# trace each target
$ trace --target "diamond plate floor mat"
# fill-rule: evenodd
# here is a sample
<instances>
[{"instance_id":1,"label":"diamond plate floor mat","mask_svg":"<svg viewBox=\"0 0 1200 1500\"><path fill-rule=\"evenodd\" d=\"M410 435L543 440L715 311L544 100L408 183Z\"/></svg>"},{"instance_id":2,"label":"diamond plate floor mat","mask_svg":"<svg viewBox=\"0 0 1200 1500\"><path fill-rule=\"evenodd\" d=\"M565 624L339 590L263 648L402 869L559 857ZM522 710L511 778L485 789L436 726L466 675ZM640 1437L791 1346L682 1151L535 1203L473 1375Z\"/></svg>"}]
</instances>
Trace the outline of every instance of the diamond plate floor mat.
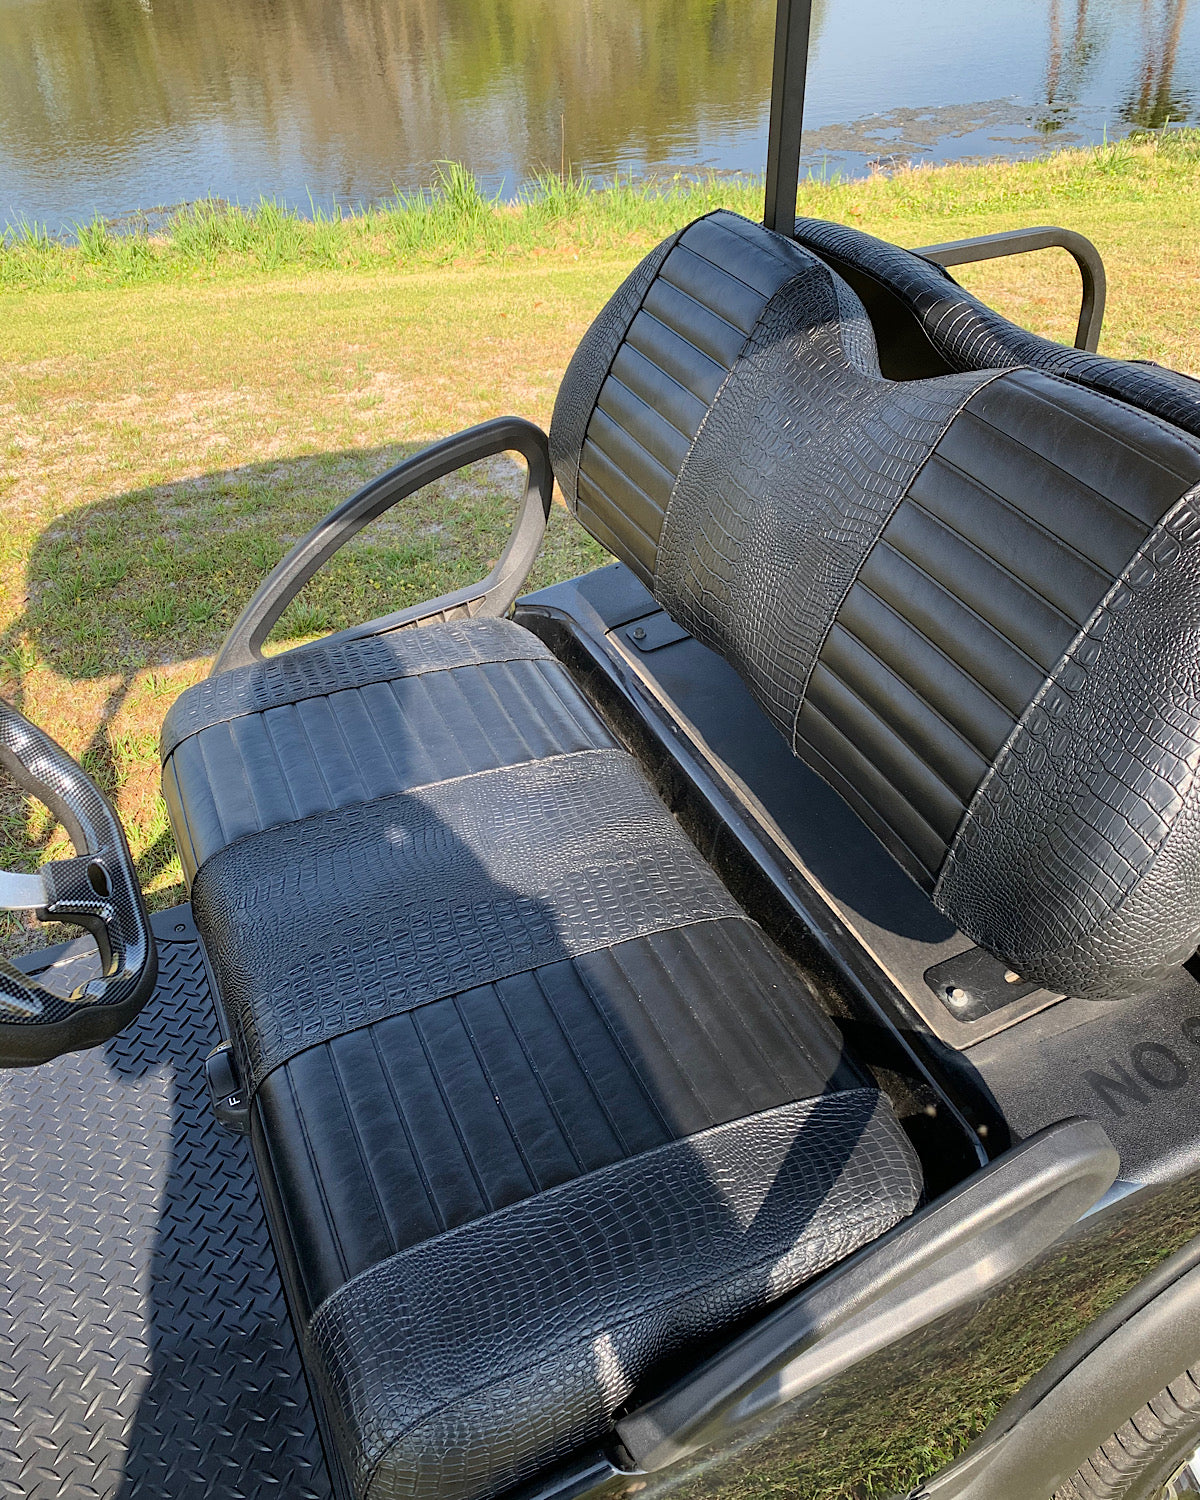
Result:
<instances>
[{"instance_id":1,"label":"diamond plate floor mat","mask_svg":"<svg viewBox=\"0 0 1200 1500\"><path fill-rule=\"evenodd\" d=\"M154 918L160 958L159 988L137 1021L112 1043L32 1070L0 1070L0 1496L38 1500L329 1500L331 1491L245 1143L215 1123L208 1102L202 1059L219 1039L200 952L187 910L181 907Z\"/></svg>"}]
</instances>

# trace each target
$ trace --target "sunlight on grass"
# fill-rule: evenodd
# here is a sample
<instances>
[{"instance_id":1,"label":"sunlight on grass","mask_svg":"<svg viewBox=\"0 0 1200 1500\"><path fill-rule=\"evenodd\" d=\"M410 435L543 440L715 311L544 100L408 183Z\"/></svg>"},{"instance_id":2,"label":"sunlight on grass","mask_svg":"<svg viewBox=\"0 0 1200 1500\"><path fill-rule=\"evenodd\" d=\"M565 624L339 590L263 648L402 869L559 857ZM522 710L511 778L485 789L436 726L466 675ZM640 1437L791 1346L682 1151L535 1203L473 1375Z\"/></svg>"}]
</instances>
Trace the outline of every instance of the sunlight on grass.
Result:
<instances>
[{"instance_id":1,"label":"sunlight on grass","mask_svg":"<svg viewBox=\"0 0 1200 1500\"><path fill-rule=\"evenodd\" d=\"M307 218L268 199L251 208L214 201L195 202L176 213L163 234L115 233L100 219L76 226L73 240L52 238L37 224L23 224L0 235L0 289L82 287L310 269L357 270L446 264L552 252L617 250L636 240L651 243L693 218L721 205L758 218L763 184L756 178L681 174L664 181L617 180L600 186L581 176L543 173L511 203L486 195L463 165L445 162L427 191L402 195L356 213L326 212L311 205ZM1062 151L1030 161L914 168L865 180L813 177L801 184L799 212L853 222L866 215L881 226L919 216L926 222L985 214L1027 214L1052 202L1059 208L1134 205L1170 194L1196 204L1200 130L1135 135L1097 149Z\"/></svg>"},{"instance_id":2,"label":"sunlight on grass","mask_svg":"<svg viewBox=\"0 0 1200 1500\"><path fill-rule=\"evenodd\" d=\"M117 802L153 905L181 900L182 879L158 789L157 731L173 696L206 672L212 653L262 576L330 507L429 440L508 411L547 424L561 374L588 322L646 248L694 216L722 203L757 218L762 185L716 178L593 189L579 178L542 177L513 205L488 199L464 170L447 164L432 189L355 215L317 214L305 221L269 202L252 211L200 203L177 215L165 236L123 238L94 221L68 246L31 224L9 233L0 252L0 508L0 689L86 763ZM861 181L804 184L799 208L911 245L1037 223L1066 223L1096 240L1110 269L1110 299L1102 350L1200 371L1200 133L1180 133L1032 162L924 169ZM429 488L369 528L292 604L275 639L298 641L434 595L486 574L502 545L521 481L516 465L500 459ZM1062 251L962 268L960 279L1019 323L1069 342L1078 308L1077 271ZM66 848L61 832L10 787L0 787L0 864L24 868ZM533 587L602 563L602 550L557 506ZM12 952L39 940L15 918L0 933Z\"/></svg>"}]
</instances>

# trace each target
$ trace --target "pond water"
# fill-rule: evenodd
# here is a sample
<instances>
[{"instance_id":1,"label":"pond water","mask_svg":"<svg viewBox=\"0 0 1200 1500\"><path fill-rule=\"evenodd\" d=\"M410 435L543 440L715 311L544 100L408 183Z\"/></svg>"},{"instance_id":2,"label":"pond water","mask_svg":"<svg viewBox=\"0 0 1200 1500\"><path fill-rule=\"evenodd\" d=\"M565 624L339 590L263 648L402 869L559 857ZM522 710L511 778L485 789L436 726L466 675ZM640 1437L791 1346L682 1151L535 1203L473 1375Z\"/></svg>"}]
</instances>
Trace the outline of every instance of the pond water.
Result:
<instances>
[{"instance_id":1,"label":"pond water","mask_svg":"<svg viewBox=\"0 0 1200 1500\"><path fill-rule=\"evenodd\" d=\"M700 170L762 171L775 0L0 0L0 223L34 219L58 230L98 213L112 217L212 195L245 203L272 196L297 207L355 205L428 184L441 160L462 160L490 190L510 195L537 173L572 166L597 178ZM872 162L1034 154L1050 146L1112 138L1134 128L1200 121L1200 0L1074 0L815 0L805 159L812 170L863 173Z\"/></svg>"}]
</instances>

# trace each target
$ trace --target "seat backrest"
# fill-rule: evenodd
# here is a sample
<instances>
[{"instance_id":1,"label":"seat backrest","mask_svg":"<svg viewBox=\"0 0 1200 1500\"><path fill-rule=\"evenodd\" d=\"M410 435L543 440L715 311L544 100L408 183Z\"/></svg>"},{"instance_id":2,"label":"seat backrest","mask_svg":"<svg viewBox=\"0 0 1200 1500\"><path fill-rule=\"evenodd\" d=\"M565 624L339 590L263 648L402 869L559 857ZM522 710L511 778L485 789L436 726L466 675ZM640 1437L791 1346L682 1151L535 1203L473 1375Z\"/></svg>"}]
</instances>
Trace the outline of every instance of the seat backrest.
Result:
<instances>
[{"instance_id":1,"label":"seat backrest","mask_svg":"<svg viewBox=\"0 0 1200 1500\"><path fill-rule=\"evenodd\" d=\"M910 378L962 370L1026 365L1056 374L1083 386L1117 398L1161 418L1195 436L1200 436L1200 380L1152 363L1117 359L1052 342L1016 325L963 289L944 268L906 250L844 225L801 217L795 224L796 241L815 252L854 288L865 304L880 337L883 372L895 378Z\"/></svg>"},{"instance_id":2,"label":"seat backrest","mask_svg":"<svg viewBox=\"0 0 1200 1500\"><path fill-rule=\"evenodd\" d=\"M734 665L797 754L826 777L957 926L1029 979L1063 992L1100 997L1129 992L1190 956L1200 934L1200 545L1200 443L1161 420L1053 375L1026 368L966 371L897 382L880 376L869 319L854 292L813 252L723 211L697 221L651 254L616 293L582 341L562 384L550 436L556 474L569 503L588 530L638 574L677 621Z\"/></svg>"}]
</instances>

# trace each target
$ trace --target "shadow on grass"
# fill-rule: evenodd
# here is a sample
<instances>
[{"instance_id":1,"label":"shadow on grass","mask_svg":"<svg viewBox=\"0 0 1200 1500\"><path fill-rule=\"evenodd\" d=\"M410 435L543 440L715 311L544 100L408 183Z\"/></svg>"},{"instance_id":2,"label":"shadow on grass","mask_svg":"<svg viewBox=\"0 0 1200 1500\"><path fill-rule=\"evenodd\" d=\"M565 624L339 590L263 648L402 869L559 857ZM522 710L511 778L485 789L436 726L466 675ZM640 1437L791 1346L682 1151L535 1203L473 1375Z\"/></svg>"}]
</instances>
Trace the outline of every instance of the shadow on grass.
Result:
<instances>
[{"instance_id":1,"label":"shadow on grass","mask_svg":"<svg viewBox=\"0 0 1200 1500\"><path fill-rule=\"evenodd\" d=\"M121 810L142 882L157 908L183 898L182 880L168 878L176 853L158 788L157 736L162 719L173 698L199 676L258 583L298 538L358 487L415 452L417 445L393 445L265 461L126 492L60 517L38 536L27 555L25 608L0 638L6 696L51 734L65 741ZM420 601L483 576L501 551L524 479L519 464L503 456L471 467L407 499L356 537L294 600L272 637L280 645L310 638ZM7 784L0 799L0 865L33 868L62 836L51 821L30 826L24 798ZM586 570L604 560L601 550L563 514L556 512L531 588ZM32 946L28 927L6 933L1 945L10 953Z\"/></svg>"}]
</instances>

